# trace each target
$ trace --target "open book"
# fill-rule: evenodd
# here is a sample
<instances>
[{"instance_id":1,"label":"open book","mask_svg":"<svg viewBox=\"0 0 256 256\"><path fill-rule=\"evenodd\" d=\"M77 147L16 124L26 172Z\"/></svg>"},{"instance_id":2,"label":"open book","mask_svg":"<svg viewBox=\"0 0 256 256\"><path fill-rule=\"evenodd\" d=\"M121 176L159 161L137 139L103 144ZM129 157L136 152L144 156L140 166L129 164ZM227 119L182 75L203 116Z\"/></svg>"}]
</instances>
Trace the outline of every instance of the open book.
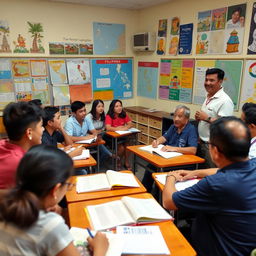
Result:
<instances>
[{"instance_id":1,"label":"open book","mask_svg":"<svg viewBox=\"0 0 256 256\"><path fill-rule=\"evenodd\" d=\"M142 150L153 154L154 153L159 155L163 157L168 159L169 158L170 158L182 155L182 153L174 152L165 152L160 149L165 146L161 144L156 148L152 147L152 145L145 146L138 148Z\"/></svg>"},{"instance_id":2,"label":"open book","mask_svg":"<svg viewBox=\"0 0 256 256\"><path fill-rule=\"evenodd\" d=\"M178 182L175 183L175 187L177 191L180 191L192 186L196 184L199 180L200 179L192 179L190 180L189 180ZM162 184L165 185L166 179L166 175L168 174L158 174L155 176L158 181Z\"/></svg>"},{"instance_id":3,"label":"open book","mask_svg":"<svg viewBox=\"0 0 256 256\"><path fill-rule=\"evenodd\" d=\"M120 225L128 225L141 223L145 223L158 222L164 220L171 220L172 218L157 202L154 198L146 199L142 199L125 196L121 200L117 200L102 204L86 206L85 210L88 215L95 230L103 230L113 228Z\"/></svg>"},{"instance_id":4,"label":"open book","mask_svg":"<svg viewBox=\"0 0 256 256\"><path fill-rule=\"evenodd\" d=\"M84 140L77 141L74 143L88 144L92 144L90 143L96 142L97 138L97 136L93 137L95 138Z\"/></svg>"},{"instance_id":5,"label":"open book","mask_svg":"<svg viewBox=\"0 0 256 256\"><path fill-rule=\"evenodd\" d=\"M125 131L114 131L117 133L121 135L126 134L139 132L141 131L136 128L130 128L129 130Z\"/></svg>"},{"instance_id":6,"label":"open book","mask_svg":"<svg viewBox=\"0 0 256 256\"><path fill-rule=\"evenodd\" d=\"M74 242L73 242L75 246L78 250L80 254L80 256L91 256L91 254L88 248L88 244L87 239L89 236L87 229L77 228L78 227L73 227L69 230L74 240ZM116 234L110 233L105 233L108 239L109 245L108 249L106 253L106 256L120 256L122 253L124 242L122 236ZM92 231L91 231L95 236L96 232Z\"/></svg>"},{"instance_id":7,"label":"open book","mask_svg":"<svg viewBox=\"0 0 256 256\"><path fill-rule=\"evenodd\" d=\"M101 173L93 175L78 177L77 176L77 181L76 185L77 193L81 193L85 192L94 191L109 190L114 187L140 187L138 183L135 178L134 174L130 173L123 173L110 170L109 170L105 173Z\"/></svg>"},{"instance_id":8,"label":"open book","mask_svg":"<svg viewBox=\"0 0 256 256\"><path fill-rule=\"evenodd\" d=\"M155 255L153 254L162 255L170 255L170 252L167 246L160 229L158 226L118 226L116 232L118 235L122 235L124 241L123 254L141 254L146 255L150 254Z\"/></svg>"}]
</instances>

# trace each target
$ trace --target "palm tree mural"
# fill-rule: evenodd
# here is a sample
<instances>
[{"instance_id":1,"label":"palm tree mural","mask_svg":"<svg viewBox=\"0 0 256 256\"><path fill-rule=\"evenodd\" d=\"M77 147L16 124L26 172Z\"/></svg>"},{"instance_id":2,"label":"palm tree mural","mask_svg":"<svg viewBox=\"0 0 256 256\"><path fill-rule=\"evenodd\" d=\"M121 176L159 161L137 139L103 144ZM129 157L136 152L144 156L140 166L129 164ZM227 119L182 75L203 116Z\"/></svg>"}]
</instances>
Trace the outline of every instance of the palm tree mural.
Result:
<instances>
[{"instance_id":1,"label":"palm tree mural","mask_svg":"<svg viewBox=\"0 0 256 256\"><path fill-rule=\"evenodd\" d=\"M2 35L2 45L0 42L0 52L11 52L10 46L8 41L7 36L8 36L10 31L9 32L9 27L5 24L0 23L0 39Z\"/></svg>"},{"instance_id":2,"label":"palm tree mural","mask_svg":"<svg viewBox=\"0 0 256 256\"><path fill-rule=\"evenodd\" d=\"M30 50L31 53L44 53L44 49L42 45L41 44L42 41L40 40L44 37L43 36L42 34L39 34L43 32L43 25L42 27L41 23L35 23L27 22L29 26L29 33L33 34L31 36L33 39L32 48Z\"/></svg>"}]
</instances>

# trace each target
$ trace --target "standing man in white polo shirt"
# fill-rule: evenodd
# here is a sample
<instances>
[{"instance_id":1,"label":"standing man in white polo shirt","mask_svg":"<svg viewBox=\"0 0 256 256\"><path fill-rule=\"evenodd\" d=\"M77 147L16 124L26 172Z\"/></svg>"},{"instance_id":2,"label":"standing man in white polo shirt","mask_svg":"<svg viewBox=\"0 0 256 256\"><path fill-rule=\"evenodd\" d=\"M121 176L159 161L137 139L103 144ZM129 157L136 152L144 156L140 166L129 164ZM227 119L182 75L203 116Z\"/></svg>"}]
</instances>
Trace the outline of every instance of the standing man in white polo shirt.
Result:
<instances>
[{"instance_id":1,"label":"standing man in white polo shirt","mask_svg":"<svg viewBox=\"0 0 256 256\"><path fill-rule=\"evenodd\" d=\"M223 116L229 116L233 115L234 105L232 101L228 95L224 91L222 85L225 73L223 70L217 68L213 68L206 71L205 81L204 85L207 92L207 96L202 106L201 110L196 112L195 117L198 122L199 120L198 129L200 141L199 146L199 152L200 156L204 158L206 162L204 168L211 168L215 167L211 159L209 152L209 148L208 144L209 140L209 129L210 123Z\"/></svg>"}]
</instances>

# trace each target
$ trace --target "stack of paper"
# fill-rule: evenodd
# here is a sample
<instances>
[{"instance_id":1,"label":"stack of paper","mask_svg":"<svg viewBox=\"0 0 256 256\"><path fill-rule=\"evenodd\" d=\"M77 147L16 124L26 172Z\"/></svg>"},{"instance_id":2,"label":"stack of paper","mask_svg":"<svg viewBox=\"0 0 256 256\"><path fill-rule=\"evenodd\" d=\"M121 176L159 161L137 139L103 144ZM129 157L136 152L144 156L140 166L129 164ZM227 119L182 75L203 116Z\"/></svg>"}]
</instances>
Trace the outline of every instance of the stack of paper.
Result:
<instances>
[{"instance_id":1,"label":"stack of paper","mask_svg":"<svg viewBox=\"0 0 256 256\"><path fill-rule=\"evenodd\" d=\"M160 150L165 146L161 144L156 148L152 147L152 145L145 146L138 148L140 149L147 152L152 153L158 154L159 155L163 157L168 159L169 158L170 158L182 155L182 153L174 152L164 151Z\"/></svg>"},{"instance_id":2,"label":"stack of paper","mask_svg":"<svg viewBox=\"0 0 256 256\"><path fill-rule=\"evenodd\" d=\"M75 160L79 160L88 159L90 156L90 151L88 149L84 149L82 152L82 154L74 157L71 159Z\"/></svg>"},{"instance_id":3,"label":"stack of paper","mask_svg":"<svg viewBox=\"0 0 256 256\"><path fill-rule=\"evenodd\" d=\"M146 255L150 254L165 255L170 255L170 252L168 248L160 230L158 226L142 226L138 227L126 226L118 226L115 232L119 235L122 235L124 242L123 254L141 254Z\"/></svg>"},{"instance_id":4,"label":"stack of paper","mask_svg":"<svg viewBox=\"0 0 256 256\"><path fill-rule=\"evenodd\" d=\"M88 244L87 239L89 236L88 231L85 229L74 227L73 226L70 230L71 235L72 235L74 240L74 244L77 248L78 249L81 256L89 256L91 255L87 247ZM106 256L120 256L122 252L124 243L123 238L119 235L111 233L106 233L109 243L109 247L107 251ZM97 233L92 231L93 235Z\"/></svg>"},{"instance_id":5,"label":"stack of paper","mask_svg":"<svg viewBox=\"0 0 256 256\"><path fill-rule=\"evenodd\" d=\"M196 184L199 180L200 179L192 179L190 180L189 180L178 182L175 183L175 187L177 191L180 191L192 186ZM168 174L159 174L155 176L158 181L162 184L165 185L166 179L166 175Z\"/></svg>"},{"instance_id":6,"label":"stack of paper","mask_svg":"<svg viewBox=\"0 0 256 256\"><path fill-rule=\"evenodd\" d=\"M93 137L95 138L84 140L77 141L74 143L85 144L90 144L96 141L97 140L97 136Z\"/></svg>"},{"instance_id":7,"label":"stack of paper","mask_svg":"<svg viewBox=\"0 0 256 256\"><path fill-rule=\"evenodd\" d=\"M141 131L135 128L130 128L129 130L125 131L114 131L117 133L121 135L126 134L139 132Z\"/></svg>"}]
</instances>

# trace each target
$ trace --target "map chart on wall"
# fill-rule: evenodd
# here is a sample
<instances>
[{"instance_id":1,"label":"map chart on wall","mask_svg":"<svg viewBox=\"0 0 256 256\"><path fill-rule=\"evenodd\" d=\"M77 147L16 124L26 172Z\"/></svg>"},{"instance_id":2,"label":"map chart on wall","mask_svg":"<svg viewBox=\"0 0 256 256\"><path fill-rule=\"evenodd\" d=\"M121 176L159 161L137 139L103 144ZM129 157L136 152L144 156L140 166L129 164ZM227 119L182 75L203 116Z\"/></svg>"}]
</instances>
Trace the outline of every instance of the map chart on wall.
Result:
<instances>
[{"instance_id":1,"label":"map chart on wall","mask_svg":"<svg viewBox=\"0 0 256 256\"><path fill-rule=\"evenodd\" d=\"M243 78L241 94L240 107L241 108L244 103L247 102L251 102L256 103L256 60L246 60L245 69L243 73Z\"/></svg>"},{"instance_id":2,"label":"map chart on wall","mask_svg":"<svg viewBox=\"0 0 256 256\"><path fill-rule=\"evenodd\" d=\"M133 94L133 62L131 58L126 58L122 59L95 59L91 60L92 73L93 93L93 98L96 99L108 100L117 99L127 99L132 98Z\"/></svg>"},{"instance_id":3,"label":"map chart on wall","mask_svg":"<svg viewBox=\"0 0 256 256\"><path fill-rule=\"evenodd\" d=\"M161 59L160 67L159 92L159 99L167 99L179 101L184 102L191 103L192 99L192 92L194 64L194 60L192 59L175 60L167 59Z\"/></svg>"},{"instance_id":4,"label":"map chart on wall","mask_svg":"<svg viewBox=\"0 0 256 256\"><path fill-rule=\"evenodd\" d=\"M158 68L158 62L138 62L138 72L137 91L137 96L140 96L149 98L156 99L157 95L157 88Z\"/></svg>"},{"instance_id":5,"label":"map chart on wall","mask_svg":"<svg viewBox=\"0 0 256 256\"><path fill-rule=\"evenodd\" d=\"M51 81L52 84L63 84L67 83L67 78L66 69L65 60L50 60L48 61L49 65L49 69L50 73Z\"/></svg>"},{"instance_id":6,"label":"map chart on wall","mask_svg":"<svg viewBox=\"0 0 256 256\"><path fill-rule=\"evenodd\" d=\"M237 110L239 102L239 96L241 84L242 69L243 65L243 60L197 60L195 67L195 82L193 100L193 104L203 104L206 96L206 92L204 86L205 77L205 73L208 68L219 68L225 71L225 75L224 80L222 85L225 92L229 95L232 100L234 104L234 109Z\"/></svg>"},{"instance_id":7,"label":"map chart on wall","mask_svg":"<svg viewBox=\"0 0 256 256\"><path fill-rule=\"evenodd\" d=\"M97 22L93 22L93 27L94 49L94 54L101 55L124 55L125 53L126 46L125 45L126 40L125 39L125 25L123 24L101 23Z\"/></svg>"}]
</instances>

